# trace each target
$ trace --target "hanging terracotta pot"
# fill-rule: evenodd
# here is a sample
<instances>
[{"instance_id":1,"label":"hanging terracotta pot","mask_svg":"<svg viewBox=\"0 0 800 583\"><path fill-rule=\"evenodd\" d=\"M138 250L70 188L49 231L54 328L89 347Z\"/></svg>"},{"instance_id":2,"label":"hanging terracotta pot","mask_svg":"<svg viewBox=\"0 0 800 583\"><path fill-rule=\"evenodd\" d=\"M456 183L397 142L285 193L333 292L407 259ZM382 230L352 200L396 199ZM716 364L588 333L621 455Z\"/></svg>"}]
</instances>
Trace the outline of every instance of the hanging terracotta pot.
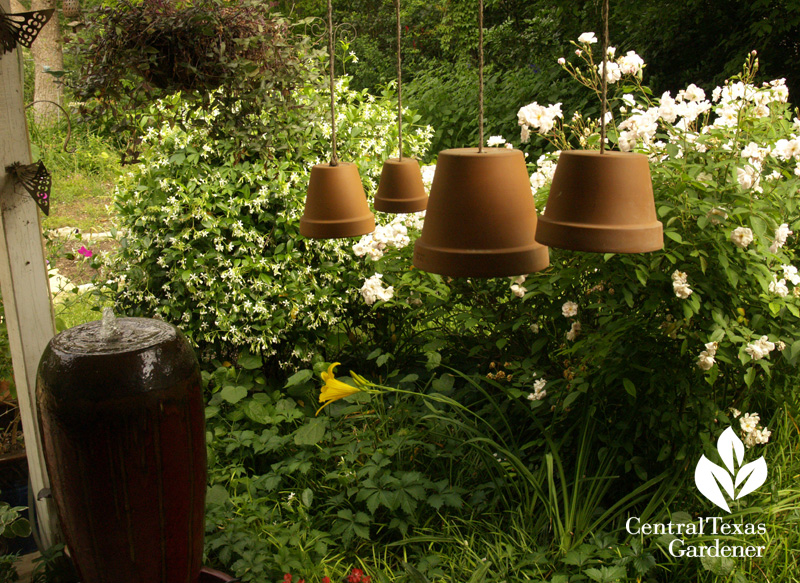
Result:
<instances>
[{"instance_id":1,"label":"hanging terracotta pot","mask_svg":"<svg viewBox=\"0 0 800 583\"><path fill-rule=\"evenodd\" d=\"M403 159L391 158L386 160L383 167L374 206L376 211L394 213L411 213L426 210L428 197L425 191L418 161L413 158L401 158Z\"/></svg>"},{"instance_id":2,"label":"hanging terracotta pot","mask_svg":"<svg viewBox=\"0 0 800 583\"><path fill-rule=\"evenodd\" d=\"M492 148L479 152L477 148L448 149L440 153L422 232L415 244L413 263L419 269L444 275L468 277L495 277L521 275L542 270L549 265L548 249L535 241L534 236L537 226L537 215L523 154L517 150Z\"/></svg>"},{"instance_id":3,"label":"hanging terracotta pot","mask_svg":"<svg viewBox=\"0 0 800 583\"><path fill-rule=\"evenodd\" d=\"M369 208L357 166L351 163L339 163L335 166L328 164L319 164L312 168L304 213L300 221L300 234L306 237L320 239L351 237L367 234L375 229L374 215Z\"/></svg>"},{"instance_id":4,"label":"hanging terracotta pot","mask_svg":"<svg viewBox=\"0 0 800 583\"><path fill-rule=\"evenodd\" d=\"M544 213L539 219L536 240L551 247L590 252L636 253L655 251L663 248L663 228L656 215L648 158L641 154L607 151L601 155L599 151L563 151L559 158Z\"/></svg>"}]
</instances>

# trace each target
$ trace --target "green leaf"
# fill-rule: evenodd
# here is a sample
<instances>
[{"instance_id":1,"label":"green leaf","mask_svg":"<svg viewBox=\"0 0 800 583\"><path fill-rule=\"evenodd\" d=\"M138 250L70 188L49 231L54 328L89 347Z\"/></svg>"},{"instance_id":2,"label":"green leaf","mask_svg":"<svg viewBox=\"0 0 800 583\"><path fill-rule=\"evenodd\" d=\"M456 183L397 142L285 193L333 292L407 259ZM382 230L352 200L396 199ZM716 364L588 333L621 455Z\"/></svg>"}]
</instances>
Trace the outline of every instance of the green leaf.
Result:
<instances>
[{"instance_id":1,"label":"green leaf","mask_svg":"<svg viewBox=\"0 0 800 583\"><path fill-rule=\"evenodd\" d=\"M727 576L731 574L735 566L733 559L726 557L715 557L704 556L700 557L703 567L714 574L720 576Z\"/></svg>"},{"instance_id":2,"label":"green leaf","mask_svg":"<svg viewBox=\"0 0 800 583\"><path fill-rule=\"evenodd\" d=\"M313 377L313 371L309 369L304 369L299 371L290 377L285 384L285 388L291 387L297 385L304 383L308 380Z\"/></svg>"},{"instance_id":3,"label":"green leaf","mask_svg":"<svg viewBox=\"0 0 800 583\"><path fill-rule=\"evenodd\" d=\"M439 510L443 504L444 500L442 496L438 494L434 494L429 497L427 501L430 506L437 510Z\"/></svg>"},{"instance_id":4,"label":"green leaf","mask_svg":"<svg viewBox=\"0 0 800 583\"><path fill-rule=\"evenodd\" d=\"M294 441L296 445L315 445L321 441L325 434L327 427L327 421L323 418L312 418L295 432Z\"/></svg>"},{"instance_id":5,"label":"green leaf","mask_svg":"<svg viewBox=\"0 0 800 583\"><path fill-rule=\"evenodd\" d=\"M744 376L744 380L747 386L750 387L754 381L756 374L756 368L754 367L750 367Z\"/></svg>"},{"instance_id":6,"label":"green leaf","mask_svg":"<svg viewBox=\"0 0 800 583\"><path fill-rule=\"evenodd\" d=\"M563 406L564 408L568 408L578 397L581 393L578 391L574 391L567 395L568 396L564 399Z\"/></svg>"},{"instance_id":7,"label":"green leaf","mask_svg":"<svg viewBox=\"0 0 800 583\"><path fill-rule=\"evenodd\" d=\"M795 360L800 352L800 340L798 340L793 343L790 348L790 360Z\"/></svg>"},{"instance_id":8,"label":"green leaf","mask_svg":"<svg viewBox=\"0 0 800 583\"><path fill-rule=\"evenodd\" d=\"M628 394L635 398L636 396L636 390L635 386L633 382L627 378L623 378L623 385L625 390Z\"/></svg>"},{"instance_id":9,"label":"green leaf","mask_svg":"<svg viewBox=\"0 0 800 583\"><path fill-rule=\"evenodd\" d=\"M246 352L241 355L237 361L238 365L247 370L253 370L261 368L263 364L262 360L260 356L251 354Z\"/></svg>"},{"instance_id":10,"label":"green leaf","mask_svg":"<svg viewBox=\"0 0 800 583\"><path fill-rule=\"evenodd\" d=\"M432 381L432 387L436 392L440 393L447 394L451 392L454 385L454 376L447 373L445 373Z\"/></svg>"},{"instance_id":11,"label":"green leaf","mask_svg":"<svg viewBox=\"0 0 800 583\"><path fill-rule=\"evenodd\" d=\"M755 234L760 237L765 237L767 230L767 225L765 221L759 217L755 215L750 215L750 223Z\"/></svg>"},{"instance_id":12,"label":"green leaf","mask_svg":"<svg viewBox=\"0 0 800 583\"><path fill-rule=\"evenodd\" d=\"M243 386L239 386L227 385L219 392L222 399L232 404L239 402L242 399L247 396L248 390Z\"/></svg>"},{"instance_id":13,"label":"green leaf","mask_svg":"<svg viewBox=\"0 0 800 583\"><path fill-rule=\"evenodd\" d=\"M206 499L206 503L209 503L213 505L224 505L229 499L229 494L226 488L220 484L216 484L207 490Z\"/></svg>"},{"instance_id":14,"label":"green leaf","mask_svg":"<svg viewBox=\"0 0 800 583\"><path fill-rule=\"evenodd\" d=\"M306 488L301 495L301 500L303 504L307 507L311 507L313 500L313 496L314 498L313 492L310 488Z\"/></svg>"},{"instance_id":15,"label":"green leaf","mask_svg":"<svg viewBox=\"0 0 800 583\"><path fill-rule=\"evenodd\" d=\"M21 517L17 519L10 525L12 536L17 537L25 538L31 535L31 527L30 522L26 519Z\"/></svg>"}]
</instances>

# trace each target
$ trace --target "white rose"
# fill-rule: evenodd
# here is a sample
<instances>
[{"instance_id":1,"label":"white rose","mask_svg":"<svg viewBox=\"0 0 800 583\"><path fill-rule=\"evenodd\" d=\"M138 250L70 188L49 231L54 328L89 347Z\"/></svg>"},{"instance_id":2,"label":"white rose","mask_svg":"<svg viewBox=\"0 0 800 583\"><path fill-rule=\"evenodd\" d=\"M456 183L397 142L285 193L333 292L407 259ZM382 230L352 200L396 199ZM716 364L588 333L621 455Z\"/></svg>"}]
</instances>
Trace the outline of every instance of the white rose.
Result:
<instances>
[{"instance_id":1,"label":"white rose","mask_svg":"<svg viewBox=\"0 0 800 583\"><path fill-rule=\"evenodd\" d=\"M738 227L733 230L730 236L730 240L738 247L743 249L748 247L753 241L753 233L751 229L746 227Z\"/></svg>"},{"instance_id":2,"label":"white rose","mask_svg":"<svg viewBox=\"0 0 800 583\"><path fill-rule=\"evenodd\" d=\"M578 306L575 302L567 301L562 306L562 315L567 318L576 316L578 312Z\"/></svg>"}]
</instances>

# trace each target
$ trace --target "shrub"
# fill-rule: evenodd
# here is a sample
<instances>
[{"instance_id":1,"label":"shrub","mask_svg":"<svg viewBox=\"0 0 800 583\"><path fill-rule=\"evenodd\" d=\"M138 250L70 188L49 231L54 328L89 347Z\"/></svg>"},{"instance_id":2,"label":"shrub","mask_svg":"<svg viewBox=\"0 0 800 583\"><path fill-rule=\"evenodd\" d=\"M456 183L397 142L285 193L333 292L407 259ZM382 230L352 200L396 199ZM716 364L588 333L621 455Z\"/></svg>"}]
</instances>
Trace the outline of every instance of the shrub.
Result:
<instances>
[{"instance_id":1,"label":"shrub","mask_svg":"<svg viewBox=\"0 0 800 583\"><path fill-rule=\"evenodd\" d=\"M431 67L424 73L419 74L405 86L404 95L409 106L418 111L424 123L430 124L436 130L431 145L431 157L443 149L461 147L476 147L478 140L478 74L476 68L463 63L454 67L448 64ZM529 67L504 71L488 66L485 76L485 136L500 135L511 137L516 125L516 112L521 102L527 101L536 96L544 96L553 101L561 100L573 89L560 78L558 69L553 67L540 68L533 64ZM585 95L570 95L571 101L581 106L586 104ZM538 156L541 151L540 147L530 151Z\"/></svg>"},{"instance_id":2,"label":"shrub","mask_svg":"<svg viewBox=\"0 0 800 583\"><path fill-rule=\"evenodd\" d=\"M125 235L115 267L120 306L131 314L157 314L178 324L198 346L231 351L247 347L285 365L309 360L325 348L320 344L334 336L358 294L352 285L361 278L348 241L311 241L298 236L310 166L327 161L330 154L327 98L314 86L305 87L295 98L301 107L277 118L270 108L241 117L239 134L224 135L214 130L221 113L214 93L207 111L183 106L180 93L157 105L153 114L169 118L164 123L150 129L145 137L142 162L119 184L115 203ZM337 123L340 158L358 163L367 193L374 194L383 160L396 152L396 126L392 91L388 89L379 97L349 90L347 77L337 81ZM269 127L268 146L255 155L242 157L242 135ZM431 130L421 127L405 132L406 154L423 155ZM417 116L407 111L407 121L413 124Z\"/></svg>"},{"instance_id":3,"label":"shrub","mask_svg":"<svg viewBox=\"0 0 800 583\"><path fill-rule=\"evenodd\" d=\"M762 411L768 418L777 405L795 402L793 381L800 349L798 290L795 263L798 185L797 122L792 123L783 82L752 85L756 62L750 61L741 77L714 91L714 104L695 87L654 100L640 82L641 66L618 82L609 136L613 144L650 154L656 207L665 231L665 250L647 254L622 255L581 253L551 249L551 268L516 280L458 280L409 270L411 246L387 249L374 266L385 286L392 285L392 299L376 302L357 327L382 378L411 371L421 360L431 368L443 364L488 378L508 421L517 429L526 426L507 399L532 402L555 423L569 422L572 410L589 408L601 420L595 437L604 444L619 446L625 469L645 478L669 462L678 463L714 438L719 423L733 422L728 408ZM551 107L552 118L543 131L560 147L597 147L599 127L596 121ZM556 153L539 159L532 178L539 208L544 207ZM598 87L596 67L579 62L580 72L567 62L564 66L594 92ZM534 396L534 381L545 379L546 398L539 402ZM582 58L590 59L587 43Z\"/></svg>"},{"instance_id":4,"label":"shrub","mask_svg":"<svg viewBox=\"0 0 800 583\"><path fill-rule=\"evenodd\" d=\"M271 134L264 125L257 129L258 112L267 107L274 114L296 106L291 99L298 84L309 78L307 59L311 47L307 36L298 33L298 28L272 10L270 4L244 1L233 4L219 0L203 0L186 4L157 0L126 1L100 7L89 21L88 31L78 40L77 53L80 70L72 75L71 84L83 115L104 125L110 136L128 144L122 160L137 160L141 132L148 127L147 109L154 101L179 91L183 92L183 105L219 109L227 113L234 107L242 117L251 115L250 130L249 140L241 139L240 146L247 152L257 151L264 146L264 133ZM215 127L205 129L212 134L230 135L239 129L236 118L218 114ZM212 105L208 100L211 93L221 87ZM180 115L173 111L168 117Z\"/></svg>"}]
</instances>

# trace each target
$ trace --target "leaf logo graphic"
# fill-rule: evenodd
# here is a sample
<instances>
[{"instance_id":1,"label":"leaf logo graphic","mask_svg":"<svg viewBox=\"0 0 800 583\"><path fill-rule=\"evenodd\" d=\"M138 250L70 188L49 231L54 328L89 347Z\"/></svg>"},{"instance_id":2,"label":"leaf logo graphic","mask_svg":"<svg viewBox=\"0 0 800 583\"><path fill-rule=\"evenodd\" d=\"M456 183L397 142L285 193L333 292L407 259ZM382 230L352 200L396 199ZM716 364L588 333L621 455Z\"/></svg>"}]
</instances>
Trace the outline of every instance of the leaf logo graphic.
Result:
<instances>
[{"instance_id":1,"label":"leaf logo graphic","mask_svg":"<svg viewBox=\"0 0 800 583\"><path fill-rule=\"evenodd\" d=\"M739 499L759 488L766 480L768 470L763 456L752 462L742 465L745 449L743 443L730 426L720 436L717 443L717 449L720 457L726 467L718 466L703 455L696 466L695 473L695 481L699 491L714 504L730 513L727 499ZM735 490L741 486L737 494Z\"/></svg>"}]
</instances>

